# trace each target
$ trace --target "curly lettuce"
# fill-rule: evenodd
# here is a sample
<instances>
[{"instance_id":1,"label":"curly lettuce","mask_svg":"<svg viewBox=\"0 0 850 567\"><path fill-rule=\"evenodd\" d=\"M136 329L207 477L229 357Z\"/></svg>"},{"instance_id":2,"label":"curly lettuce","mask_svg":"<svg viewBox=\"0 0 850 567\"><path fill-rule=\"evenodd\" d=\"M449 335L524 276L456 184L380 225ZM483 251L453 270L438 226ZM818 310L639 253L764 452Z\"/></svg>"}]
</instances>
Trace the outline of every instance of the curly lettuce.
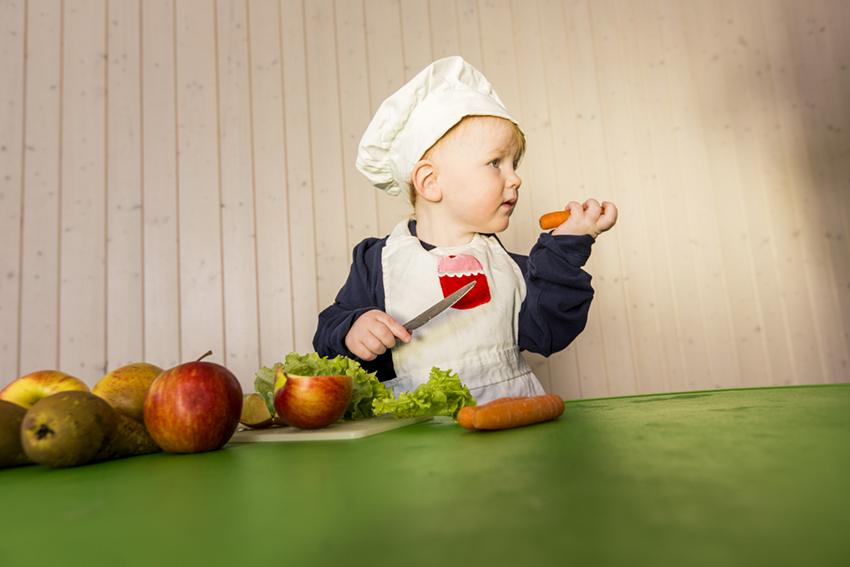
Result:
<instances>
[{"instance_id":1,"label":"curly lettuce","mask_svg":"<svg viewBox=\"0 0 850 567\"><path fill-rule=\"evenodd\" d=\"M372 400L372 407L374 415L391 414L399 418L422 416L446 416L455 417L462 407L475 405L476 401L465 385L461 383L458 375L450 370L445 371L433 366L427 383L420 384L413 392L401 392L397 398L387 397Z\"/></svg>"}]
</instances>

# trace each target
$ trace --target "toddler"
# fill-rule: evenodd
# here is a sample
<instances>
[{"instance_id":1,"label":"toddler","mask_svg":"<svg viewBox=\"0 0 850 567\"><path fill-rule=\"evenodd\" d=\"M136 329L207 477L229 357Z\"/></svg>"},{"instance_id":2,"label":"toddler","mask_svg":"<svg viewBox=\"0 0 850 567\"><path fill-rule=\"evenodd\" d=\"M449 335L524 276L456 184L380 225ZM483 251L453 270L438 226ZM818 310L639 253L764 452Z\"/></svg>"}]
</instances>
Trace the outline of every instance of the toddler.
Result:
<instances>
[{"instance_id":1,"label":"toddler","mask_svg":"<svg viewBox=\"0 0 850 567\"><path fill-rule=\"evenodd\" d=\"M506 229L517 203L521 181L516 170L525 150L525 136L483 75L457 55L435 61L382 103L360 141L356 167L378 188L394 196L406 189L414 209L413 217L399 222L387 237L366 239L355 247L350 275L333 304L321 312L313 344L317 353L327 356L344 355L356 358L398 395L426 381L433 366L455 371L480 404L502 396L537 395L545 392L520 353L523 349L547 356L566 347L584 328L593 294L590 275L582 270L596 237L616 224L617 209L611 202L569 202L570 218L551 232L542 233L528 256L507 252L496 235ZM477 282L460 301L412 334L401 324L473 280Z\"/></svg>"}]
</instances>

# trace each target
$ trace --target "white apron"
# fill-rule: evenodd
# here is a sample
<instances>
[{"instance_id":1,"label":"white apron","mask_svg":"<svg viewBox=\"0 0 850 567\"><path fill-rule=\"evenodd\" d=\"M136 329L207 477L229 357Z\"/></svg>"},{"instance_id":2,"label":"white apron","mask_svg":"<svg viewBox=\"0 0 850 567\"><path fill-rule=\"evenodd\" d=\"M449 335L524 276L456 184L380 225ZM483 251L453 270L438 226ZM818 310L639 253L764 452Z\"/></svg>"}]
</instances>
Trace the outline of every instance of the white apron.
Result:
<instances>
[{"instance_id":1,"label":"white apron","mask_svg":"<svg viewBox=\"0 0 850 567\"><path fill-rule=\"evenodd\" d=\"M546 393L520 353L518 345L518 325L519 313L526 291L525 282L520 269L495 238L478 234L467 244L455 247L439 247L427 251L409 230L407 219L393 229L382 252L383 280L386 312L402 324L470 281L477 280L476 284L462 300L416 331L408 344L400 343L391 351L397 378L383 383L395 393L411 391L428 379L432 367L455 371L479 403L505 396L538 395Z\"/></svg>"}]
</instances>

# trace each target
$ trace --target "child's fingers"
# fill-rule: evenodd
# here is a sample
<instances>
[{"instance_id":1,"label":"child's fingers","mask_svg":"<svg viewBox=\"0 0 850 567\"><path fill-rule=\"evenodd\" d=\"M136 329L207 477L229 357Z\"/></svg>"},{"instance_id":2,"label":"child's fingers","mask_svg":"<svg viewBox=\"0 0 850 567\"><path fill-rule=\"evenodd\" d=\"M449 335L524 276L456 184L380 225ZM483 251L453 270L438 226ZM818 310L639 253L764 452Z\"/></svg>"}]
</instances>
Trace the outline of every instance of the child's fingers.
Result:
<instances>
[{"instance_id":1,"label":"child's fingers","mask_svg":"<svg viewBox=\"0 0 850 567\"><path fill-rule=\"evenodd\" d=\"M618 211L616 206L610 202L604 202L602 215L599 218L598 225L602 230L606 230L612 227L616 223L618 216Z\"/></svg>"},{"instance_id":2,"label":"child's fingers","mask_svg":"<svg viewBox=\"0 0 850 567\"><path fill-rule=\"evenodd\" d=\"M348 347L354 355L361 360L370 361L376 359L376 354L372 352L364 345L362 341L357 341L352 345Z\"/></svg>"},{"instance_id":3,"label":"child's fingers","mask_svg":"<svg viewBox=\"0 0 850 567\"><path fill-rule=\"evenodd\" d=\"M584 213L584 209L582 205L575 201L571 201L565 206L570 212L570 218L580 218Z\"/></svg>"},{"instance_id":4,"label":"child's fingers","mask_svg":"<svg viewBox=\"0 0 850 567\"><path fill-rule=\"evenodd\" d=\"M602 207L598 201L592 198L590 198L583 203L583 207L588 217L592 220L598 219L602 211Z\"/></svg>"},{"instance_id":5,"label":"child's fingers","mask_svg":"<svg viewBox=\"0 0 850 567\"><path fill-rule=\"evenodd\" d=\"M389 349L394 347L396 343L396 338L386 325L380 322L378 324L371 328L369 330L372 336L376 338L380 343L379 348ZM373 351L380 355L383 351L379 352Z\"/></svg>"},{"instance_id":6,"label":"child's fingers","mask_svg":"<svg viewBox=\"0 0 850 567\"><path fill-rule=\"evenodd\" d=\"M379 355L384 353L387 349L387 348L380 338L379 338L370 330L362 337L361 341L365 348L373 355Z\"/></svg>"},{"instance_id":7,"label":"child's fingers","mask_svg":"<svg viewBox=\"0 0 850 567\"><path fill-rule=\"evenodd\" d=\"M411 341L411 333L402 325L392 317L386 313L381 313L376 316L376 319L385 325L392 334L406 343Z\"/></svg>"}]
</instances>

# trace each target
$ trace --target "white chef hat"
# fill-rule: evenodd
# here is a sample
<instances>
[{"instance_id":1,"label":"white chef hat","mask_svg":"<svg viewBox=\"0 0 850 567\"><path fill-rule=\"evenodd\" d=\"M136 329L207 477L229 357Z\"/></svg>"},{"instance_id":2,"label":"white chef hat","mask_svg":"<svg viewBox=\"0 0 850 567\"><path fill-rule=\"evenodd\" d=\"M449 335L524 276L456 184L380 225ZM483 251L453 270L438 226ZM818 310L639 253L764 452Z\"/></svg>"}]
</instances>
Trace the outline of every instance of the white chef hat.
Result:
<instances>
[{"instance_id":1,"label":"white chef hat","mask_svg":"<svg viewBox=\"0 0 850 567\"><path fill-rule=\"evenodd\" d=\"M489 82L479 71L459 56L450 56L431 63L381 104L363 135L359 145L356 166L375 186L391 195L399 195L402 184L409 180L413 167L426 151L450 129L466 116L476 115L497 116L516 122L507 110Z\"/></svg>"}]
</instances>

